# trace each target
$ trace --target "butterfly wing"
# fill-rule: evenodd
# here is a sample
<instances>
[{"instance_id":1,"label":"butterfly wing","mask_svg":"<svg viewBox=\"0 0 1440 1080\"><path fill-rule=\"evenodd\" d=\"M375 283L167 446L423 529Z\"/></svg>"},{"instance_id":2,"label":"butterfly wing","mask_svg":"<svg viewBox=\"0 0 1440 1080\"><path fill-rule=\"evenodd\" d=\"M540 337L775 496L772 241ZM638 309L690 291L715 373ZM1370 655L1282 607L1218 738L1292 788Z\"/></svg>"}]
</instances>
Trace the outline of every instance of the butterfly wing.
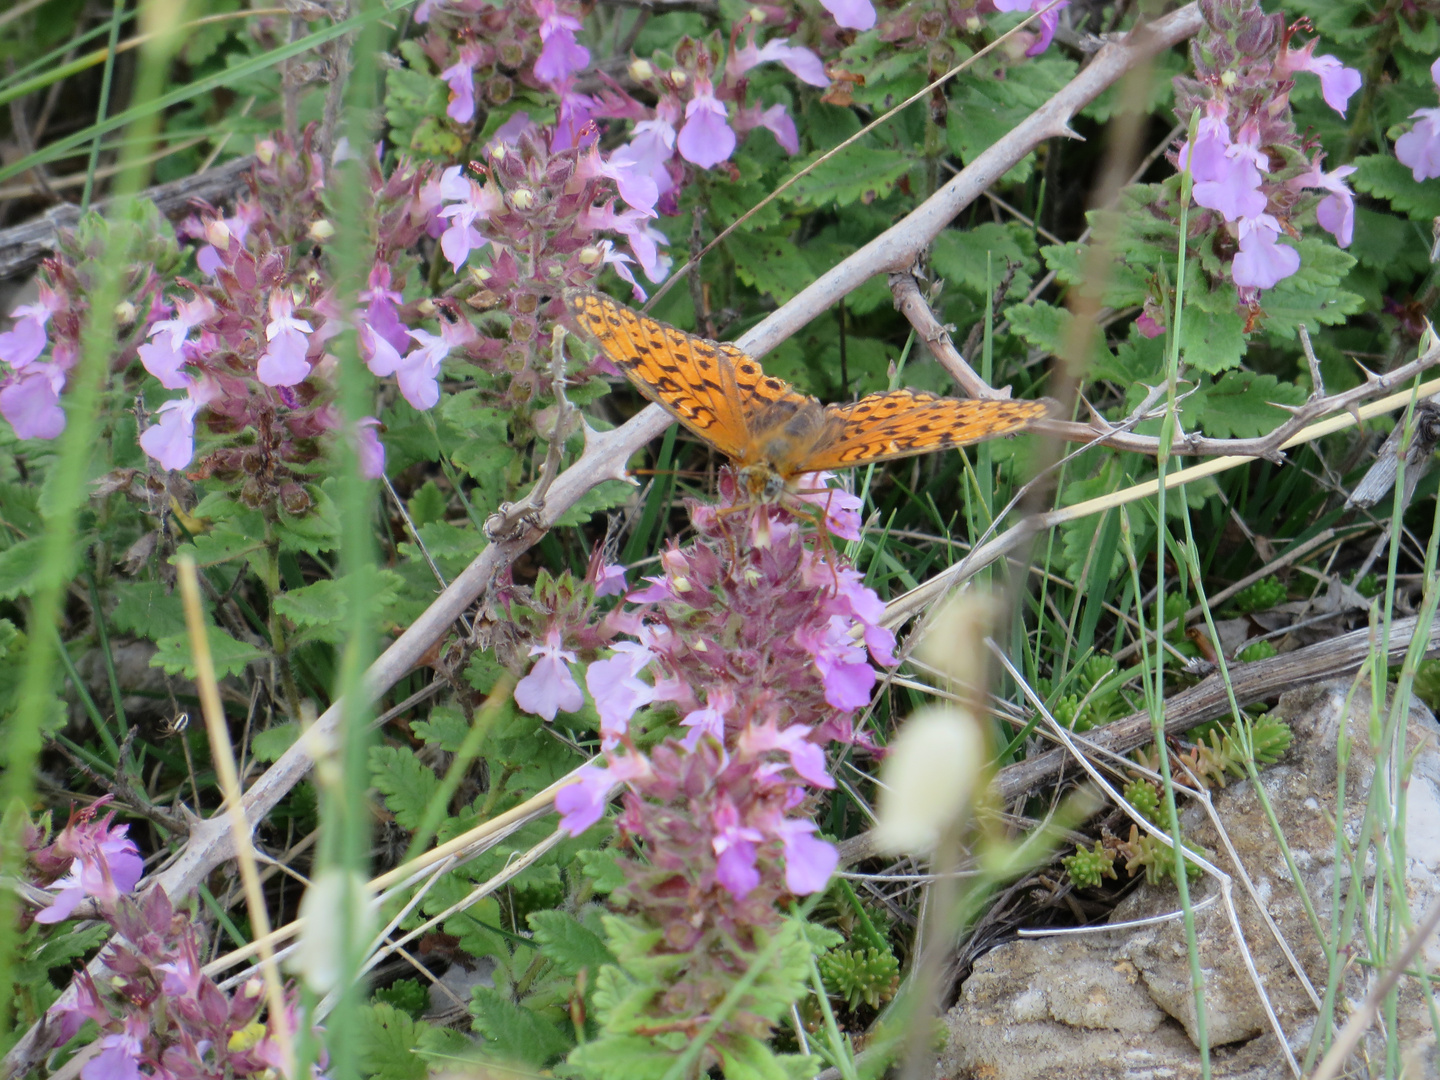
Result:
<instances>
[{"instance_id":1,"label":"butterfly wing","mask_svg":"<svg viewBox=\"0 0 1440 1080\"><path fill-rule=\"evenodd\" d=\"M743 364L761 374L758 364L734 346L714 343L640 314L602 294L585 290L567 290L564 299L575 325L596 343L648 399L661 405L692 432L731 458L742 459L751 442L742 390L737 383L737 372Z\"/></svg>"},{"instance_id":2,"label":"butterfly wing","mask_svg":"<svg viewBox=\"0 0 1440 1080\"><path fill-rule=\"evenodd\" d=\"M787 464L786 475L879 462L969 444L1016 432L1049 413L1046 401L1028 400L955 399L902 389L869 395L852 404L825 406L825 428L801 459Z\"/></svg>"}]
</instances>

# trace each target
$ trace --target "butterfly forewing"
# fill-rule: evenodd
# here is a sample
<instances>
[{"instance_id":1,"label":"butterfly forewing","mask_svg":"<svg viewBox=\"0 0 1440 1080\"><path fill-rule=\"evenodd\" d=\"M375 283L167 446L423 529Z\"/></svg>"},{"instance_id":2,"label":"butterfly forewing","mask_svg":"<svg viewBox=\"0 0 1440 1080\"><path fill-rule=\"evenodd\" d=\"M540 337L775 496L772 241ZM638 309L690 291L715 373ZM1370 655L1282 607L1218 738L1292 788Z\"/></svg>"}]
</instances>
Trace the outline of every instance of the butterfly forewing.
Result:
<instances>
[{"instance_id":1,"label":"butterfly forewing","mask_svg":"<svg viewBox=\"0 0 1440 1080\"><path fill-rule=\"evenodd\" d=\"M726 455L739 459L751 441L741 408L742 391L737 387L736 365L742 362L759 371L758 365L733 346L718 345L643 316L601 294L580 290L569 290L564 299L577 326L592 339L650 400L657 402L693 432Z\"/></svg>"},{"instance_id":2,"label":"butterfly forewing","mask_svg":"<svg viewBox=\"0 0 1440 1080\"><path fill-rule=\"evenodd\" d=\"M1048 412L1047 402L1031 400L959 400L903 389L868 395L853 404L825 406L826 428L800 463L796 462L796 471L827 470L889 460L973 443L1019 431Z\"/></svg>"}]
</instances>

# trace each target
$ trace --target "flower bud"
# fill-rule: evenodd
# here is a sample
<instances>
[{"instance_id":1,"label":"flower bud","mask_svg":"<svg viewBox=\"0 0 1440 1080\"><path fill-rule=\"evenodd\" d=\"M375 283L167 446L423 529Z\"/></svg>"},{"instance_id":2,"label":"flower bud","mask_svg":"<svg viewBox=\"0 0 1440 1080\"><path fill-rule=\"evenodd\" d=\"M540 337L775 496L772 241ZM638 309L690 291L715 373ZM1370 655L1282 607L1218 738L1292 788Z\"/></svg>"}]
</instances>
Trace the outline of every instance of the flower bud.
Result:
<instances>
[{"instance_id":1,"label":"flower bud","mask_svg":"<svg viewBox=\"0 0 1440 1080\"><path fill-rule=\"evenodd\" d=\"M520 187L511 192L510 201L515 208L522 211L530 209L535 205L536 198L534 192L528 188Z\"/></svg>"},{"instance_id":2,"label":"flower bud","mask_svg":"<svg viewBox=\"0 0 1440 1080\"><path fill-rule=\"evenodd\" d=\"M309 237L318 242L322 242L333 236L336 230L328 220L322 218L311 223L308 230Z\"/></svg>"},{"instance_id":3,"label":"flower bud","mask_svg":"<svg viewBox=\"0 0 1440 1080\"><path fill-rule=\"evenodd\" d=\"M263 164L268 165L272 163L277 153L277 148L275 142L269 139L257 140L255 153L258 160Z\"/></svg>"},{"instance_id":4,"label":"flower bud","mask_svg":"<svg viewBox=\"0 0 1440 1080\"><path fill-rule=\"evenodd\" d=\"M916 649L916 654L924 663L948 676L962 693L983 694L989 661L988 649L985 643L999 619L1001 609L996 597L984 590L968 589L952 597L937 613Z\"/></svg>"},{"instance_id":5,"label":"flower bud","mask_svg":"<svg viewBox=\"0 0 1440 1080\"><path fill-rule=\"evenodd\" d=\"M473 280L478 284L482 284L488 281L494 276L492 272L489 268L482 266L468 266L469 273Z\"/></svg>"},{"instance_id":6,"label":"flower bud","mask_svg":"<svg viewBox=\"0 0 1440 1080\"><path fill-rule=\"evenodd\" d=\"M932 706L911 714L889 745L889 752L881 765L878 822L875 832L876 846L889 853L925 854L933 850L946 829L956 823L969 805L987 759L986 737L979 721L967 711L952 706Z\"/></svg>"},{"instance_id":7,"label":"flower bud","mask_svg":"<svg viewBox=\"0 0 1440 1080\"><path fill-rule=\"evenodd\" d=\"M312 502L311 498L302 486L292 481L282 486L279 493L279 501L285 512L293 516L299 516L305 513L311 508Z\"/></svg>"},{"instance_id":8,"label":"flower bud","mask_svg":"<svg viewBox=\"0 0 1440 1080\"><path fill-rule=\"evenodd\" d=\"M132 302L125 300L117 304L114 309L114 316L116 323L122 326L127 326L133 323L137 314L136 308Z\"/></svg>"},{"instance_id":9,"label":"flower bud","mask_svg":"<svg viewBox=\"0 0 1440 1080\"><path fill-rule=\"evenodd\" d=\"M748 13L748 18L753 22L757 24L763 24L767 17L765 11L757 6L753 6Z\"/></svg>"},{"instance_id":10,"label":"flower bud","mask_svg":"<svg viewBox=\"0 0 1440 1080\"><path fill-rule=\"evenodd\" d=\"M603 253L599 247L591 245L583 248L577 253L578 260L582 266L591 267L599 263L603 256Z\"/></svg>"},{"instance_id":11,"label":"flower bud","mask_svg":"<svg viewBox=\"0 0 1440 1080\"><path fill-rule=\"evenodd\" d=\"M630 77L637 82L646 82L655 76L655 69L649 61L637 58L633 60L629 68Z\"/></svg>"},{"instance_id":12,"label":"flower bud","mask_svg":"<svg viewBox=\"0 0 1440 1080\"><path fill-rule=\"evenodd\" d=\"M259 997L264 992L264 985L263 980L258 977L252 977L243 984L242 993L244 997L252 1000Z\"/></svg>"},{"instance_id":13,"label":"flower bud","mask_svg":"<svg viewBox=\"0 0 1440 1080\"><path fill-rule=\"evenodd\" d=\"M207 242L218 249L228 250L231 239L231 233L224 221L218 218L205 221L204 231Z\"/></svg>"},{"instance_id":14,"label":"flower bud","mask_svg":"<svg viewBox=\"0 0 1440 1080\"><path fill-rule=\"evenodd\" d=\"M675 89L682 89L686 84L688 80L686 73L682 70L675 70L670 73L670 80Z\"/></svg>"},{"instance_id":15,"label":"flower bud","mask_svg":"<svg viewBox=\"0 0 1440 1080\"><path fill-rule=\"evenodd\" d=\"M1238 81L1238 74L1232 70L1226 70L1220 74L1220 84L1227 89L1233 88Z\"/></svg>"},{"instance_id":16,"label":"flower bud","mask_svg":"<svg viewBox=\"0 0 1440 1080\"><path fill-rule=\"evenodd\" d=\"M431 298L425 298L416 305L417 311L421 316L430 317L435 315L438 309Z\"/></svg>"},{"instance_id":17,"label":"flower bud","mask_svg":"<svg viewBox=\"0 0 1440 1080\"><path fill-rule=\"evenodd\" d=\"M966 18L964 25L967 31L973 33L978 32L984 24L982 20L977 16L973 14Z\"/></svg>"}]
</instances>

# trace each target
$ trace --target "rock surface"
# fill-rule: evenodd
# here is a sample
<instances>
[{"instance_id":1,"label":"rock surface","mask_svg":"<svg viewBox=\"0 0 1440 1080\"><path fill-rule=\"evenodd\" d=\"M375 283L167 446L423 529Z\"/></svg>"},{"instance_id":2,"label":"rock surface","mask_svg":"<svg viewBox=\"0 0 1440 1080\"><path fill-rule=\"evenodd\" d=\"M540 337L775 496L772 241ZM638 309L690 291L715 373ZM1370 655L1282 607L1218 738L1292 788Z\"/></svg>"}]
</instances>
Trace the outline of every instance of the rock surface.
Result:
<instances>
[{"instance_id":1,"label":"rock surface","mask_svg":"<svg viewBox=\"0 0 1440 1080\"><path fill-rule=\"evenodd\" d=\"M1118 924L1172 913L1179 903L1173 886L1141 884L1113 913L1114 928L1084 935L1011 941L978 960L947 1020L948 1040L936 1077L993 1080L1139 1078L1174 1080L1200 1075L1187 947L1179 918L1140 928ZM1290 1048L1302 1061L1326 986L1325 952L1252 784L1233 783L1212 793L1215 810L1237 859L1310 985L1301 980L1245 888L1234 859L1201 805L1182 808L1183 831L1233 880L1232 895L1246 946ZM1335 870L1333 823L1337 818L1337 739L1344 719L1353 745L1345 778L1344 831L1350 844L1358 847L1374 769L1368 750L1370 687L1342 682L1295 691L1283 697L1274 713L1291 723L1296 740L1283 760L1259 776L1321 927L1328 936ZM1292 1075L1220 896L1195 915L1214 1077L1268 1080ZM1435 717L1418 702L1409 715L1405 743L1416 764L1405 792L1406 888L1414 922L1440 899L1440 758ZM1430 1016L1413 980L1402 980L1397 1023L1409 1077L1440 1077ZM1376 969L1352 962L1338 996L1337 1027L1365 997ZM1197 905L1221 892L1220 883L1207 875L1191 887ZM1361 909L1372 901L1376 860L1369 844ZM1384 1043L1372 1027L1368 1058L1376 1067L1384 1062ZM1423 956L1429 970L1440 969L1440 941L1431 941ZM1342 903L1350 876L1342 867Z\"/></svg>"}]
</instances>

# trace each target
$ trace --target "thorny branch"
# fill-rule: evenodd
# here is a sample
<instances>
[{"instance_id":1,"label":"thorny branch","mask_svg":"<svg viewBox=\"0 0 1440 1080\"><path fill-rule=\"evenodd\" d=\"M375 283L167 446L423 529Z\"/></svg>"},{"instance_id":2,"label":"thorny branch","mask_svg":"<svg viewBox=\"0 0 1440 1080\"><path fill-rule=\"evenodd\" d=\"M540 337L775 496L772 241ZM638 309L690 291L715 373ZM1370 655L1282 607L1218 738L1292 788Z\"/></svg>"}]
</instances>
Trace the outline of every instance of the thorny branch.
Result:
<instances>
[{"instance_id":1,"label":"thorny branch","mask_svg":"<svg viewBox=\"0 0 1440 1080\"><path fill-rule=\"evenodd\" d=\"M974 370L956 348L947 327L941 324L920 292L913 269L891 272L888 279L896 308L903 313L934 357L947 371L969 397L985 399L1007 399L1011 396L1008 388L997 390L990 387Z\"/></svg>"}]
</instances>

